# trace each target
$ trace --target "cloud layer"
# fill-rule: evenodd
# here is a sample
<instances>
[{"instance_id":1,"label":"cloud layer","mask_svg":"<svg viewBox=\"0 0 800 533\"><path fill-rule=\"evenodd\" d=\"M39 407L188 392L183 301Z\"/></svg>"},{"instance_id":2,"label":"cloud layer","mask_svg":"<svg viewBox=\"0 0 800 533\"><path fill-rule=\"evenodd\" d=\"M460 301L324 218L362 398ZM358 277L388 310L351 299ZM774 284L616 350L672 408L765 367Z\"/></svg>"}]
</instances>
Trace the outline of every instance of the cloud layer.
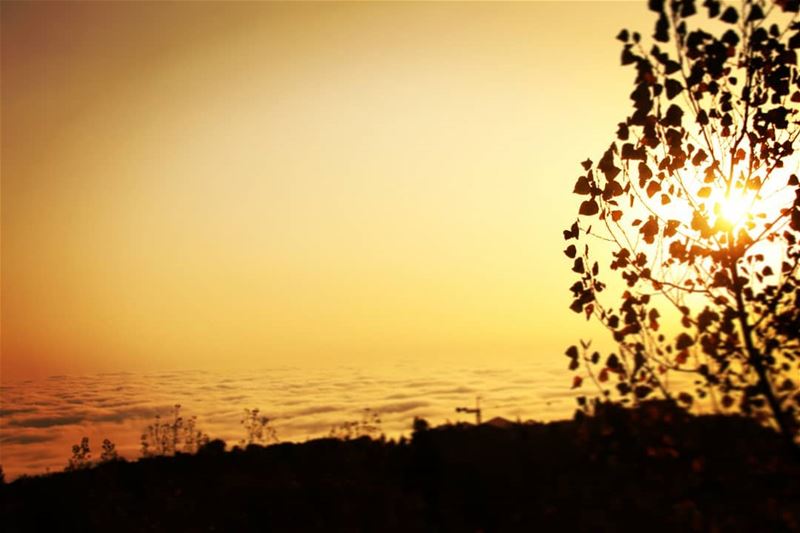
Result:
<instances>
[{"instance_id":1,"label":"cloud layer","mask_svg":"<svg viewBox=\"0 0 800 533\"><path fill-rule=\"evenodd\" d=\"M380 414L382 431L390 438L409 433L414 416L424 417L434 424L460 420L472 421L471 417L454 412L457 406L474 406L476 396L480 396L485 419L495 417L545 420L569 416L574 409L573 392L569 390L567 373L549 361L547 366L539 364L502 368L418 367L407 365L369 369L349 367L310 370L286 367L250 373L164 372L143 374L116 373L87 376L52 376L46 380L3 383L0 416L0 463L8 477L59 470L66 464L72 445L87 435L95 453L105 437L113 440L124 457L138 458L141 433L156 415L168 416L174 404L181 404L184 416L197 415L197 426L214 438L221 438L233 444L244 436L241 421L245 408L257 408L271 418L281 440L297 441L327 435L333 426L360 419L366 407Z\"/></svg>"}]
</instances>

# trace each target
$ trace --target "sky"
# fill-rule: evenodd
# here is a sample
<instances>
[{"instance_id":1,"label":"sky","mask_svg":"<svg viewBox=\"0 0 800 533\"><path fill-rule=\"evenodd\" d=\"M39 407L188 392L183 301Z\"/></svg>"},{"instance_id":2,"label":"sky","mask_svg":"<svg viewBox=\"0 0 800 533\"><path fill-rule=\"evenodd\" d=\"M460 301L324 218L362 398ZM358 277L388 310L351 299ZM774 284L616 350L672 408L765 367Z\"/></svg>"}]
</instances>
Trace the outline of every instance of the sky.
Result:
<instances>
[{"instance_id":1,"label":"sky","mask_svg":"<svg viewBox=\"0 0 800 533\"><path fill-rule=\"evenodd\" d=\"M425 3L237 3L2 2L2 292L0 380L17 380L60 374L177 369L245 369L287 364L315 366L458 360L462 363L546 359L562 366L564 348L580 338L602 337L602 331L568 310L573 277L560 232L573 221L579 203L571 191L582 160L600 155L629 111L633 72L618 65L621 44L613 38L623 26L648 32L653 22L644 2Z\"/></svg>"}]
</instances>

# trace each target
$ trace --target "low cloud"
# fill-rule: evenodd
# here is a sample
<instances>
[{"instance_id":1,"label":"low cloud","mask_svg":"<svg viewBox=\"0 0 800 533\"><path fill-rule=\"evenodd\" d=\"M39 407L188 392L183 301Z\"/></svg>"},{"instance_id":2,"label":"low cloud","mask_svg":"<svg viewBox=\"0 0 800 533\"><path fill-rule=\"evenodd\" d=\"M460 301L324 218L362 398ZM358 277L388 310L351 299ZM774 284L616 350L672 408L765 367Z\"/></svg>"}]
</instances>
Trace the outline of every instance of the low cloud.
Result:
<instances>
[{"instance_id":1,"label":"low cloud","mask_svg":"<svg viewBox=\"0 0 800 533\"><path fill-rule=\"evenodd\" d=\"M385 404L376 409L381 413L401 413L424 407L430 406L430 403L426 401L410 401L406 402L401 402Z\"/></svg>"},{"instance_id":2,"label":"low cloud","mask_svg":"<svg viewBox=\"0 0 800 533\"><path fill-rule=\"evenodd\" d=\"M5 444L29 444L50 442L57 439L59 435L47 434L35 434L15 433L17 434L5 435L0 436L0 443Z\"/></svg>"},{"instance_id":3,"label":"low cloud","mask_svg":"<svg viewBox=\"0 0 800 533\"><path fill-rule=\"evenodd\" d=\"M85 416L77 415L72 416L35 417L11 420L8 424L10 426L29 428L46 428L58 426L63 426L79 424L86 420Z\"/></svg>"}]
</instances>

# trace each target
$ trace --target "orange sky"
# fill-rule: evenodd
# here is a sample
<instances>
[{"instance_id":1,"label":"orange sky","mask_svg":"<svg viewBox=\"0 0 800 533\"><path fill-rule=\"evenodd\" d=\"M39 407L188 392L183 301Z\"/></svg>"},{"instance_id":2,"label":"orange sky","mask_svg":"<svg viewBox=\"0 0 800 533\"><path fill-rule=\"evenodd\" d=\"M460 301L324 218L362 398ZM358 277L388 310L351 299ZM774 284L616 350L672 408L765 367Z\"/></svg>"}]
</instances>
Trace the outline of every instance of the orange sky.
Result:
<instances>
[{"instance_id":1,"label":"orange sky","mask_svg":"<svg viewBox=\"0 0 800 533\"><path fill-rule=\"evenodd\" d=\"M561 366L564 346L599 332L569 311L571 275L560 232L573 219L577 201L570 193L582 159L602 153L628 110L632 72L619 66L619 43L613 37L624 26L648 31L652 23L644 2L331 4L207 3L2 3L2 379L15 379L62 373L171 368L261 368L276 364L362 363L395 359L489 361L501 358L549 358Z\"/></svg>"}]
</instances>

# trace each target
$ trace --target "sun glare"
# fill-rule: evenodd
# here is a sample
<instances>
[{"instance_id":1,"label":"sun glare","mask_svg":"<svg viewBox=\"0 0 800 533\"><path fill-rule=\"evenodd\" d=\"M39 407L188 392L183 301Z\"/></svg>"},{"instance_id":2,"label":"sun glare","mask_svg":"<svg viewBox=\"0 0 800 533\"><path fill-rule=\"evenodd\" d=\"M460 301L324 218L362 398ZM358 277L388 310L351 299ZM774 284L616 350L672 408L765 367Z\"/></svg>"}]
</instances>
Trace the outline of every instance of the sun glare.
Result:
<instances>
[{"instance_id":1,"label":"sun glare","mask_svg":"<svg viewBox=\"0 0 800 533\"><path fill-rule=\"evenodd\" d=\"M726 194L721 193L713 206L715 211L725 222L735 226L744 221L752 209L754 202L754 198L752 194L745 194L738 190L734 190Z\"/></svg>"}]
</instances>

